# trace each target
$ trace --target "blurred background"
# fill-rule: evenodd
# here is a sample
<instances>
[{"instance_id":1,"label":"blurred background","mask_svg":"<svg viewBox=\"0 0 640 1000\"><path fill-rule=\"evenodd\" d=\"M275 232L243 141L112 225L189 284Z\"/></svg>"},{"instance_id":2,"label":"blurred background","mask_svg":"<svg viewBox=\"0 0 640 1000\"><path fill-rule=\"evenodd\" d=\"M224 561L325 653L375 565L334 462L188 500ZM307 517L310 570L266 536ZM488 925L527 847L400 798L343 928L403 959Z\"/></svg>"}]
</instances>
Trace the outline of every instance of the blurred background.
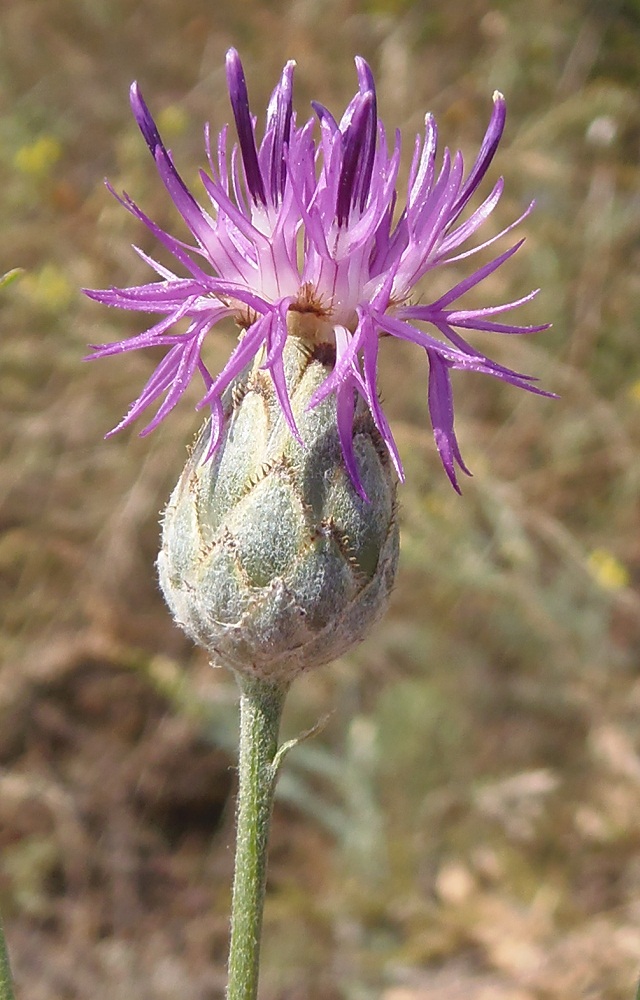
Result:
<instances>
[{"instance_id":1,"label":"blurred background","mask_svg":"<svg viewBox=\"0 0 640 1000\"><path fill-rule=\"evenodd\" d=\"M296 682L284 719L290 737L331 713L325 729L287 758L275 811L263 954L263 1000L630 1000L640 970L640 541L638 510L640 427L640 3L636 0L324 0L180 0L5 0L0 11L0 272L23 267L24 275L1 293L0 390L0 896L19 994L32 1000L222 998L232 860L237 700L233 682L174 628L156 586L158 519L198 425L196 388L166 423L145 441L130 431L103 443L158 361L150 352L83 365L86 346L137 333L142 317L96 306L78 290L150 280L130 243L152 250L152 240L103 188L105 175L164 227L183 233L128 109L128 86L137 78L184 175L197 189L205 120L216 130L229 120L223 54L232 43L242 52L254 110L262 109L286 59L297 59L296 107L305 120L313 97L339 113L356 89L353 55L370 59L378 82L381 117L404 134L403 178L426 110L436 113L444 142L475 156L497 87L508 97L508 130L483 192L503 173L507 189L491 226L507 225L535 195L538 207L521 228L527 244L468 302L501 302L541 286L540 297L520 312L521 322L553 322L553 329L533 338L476 337L474 342L504 363L535 375L561 399L548 401L472 375L455 379L458 439L474 475L455 496L439 466L427 418L425 365L409 345L391 344L383 359L384 396L408 474L400 493L403 558L391 609L367 642L342 661ZM233 342L233 330L210 339L210 365L221 365ZM447 277L467 274L463 261Z\"/></svg>"}]
</instances>

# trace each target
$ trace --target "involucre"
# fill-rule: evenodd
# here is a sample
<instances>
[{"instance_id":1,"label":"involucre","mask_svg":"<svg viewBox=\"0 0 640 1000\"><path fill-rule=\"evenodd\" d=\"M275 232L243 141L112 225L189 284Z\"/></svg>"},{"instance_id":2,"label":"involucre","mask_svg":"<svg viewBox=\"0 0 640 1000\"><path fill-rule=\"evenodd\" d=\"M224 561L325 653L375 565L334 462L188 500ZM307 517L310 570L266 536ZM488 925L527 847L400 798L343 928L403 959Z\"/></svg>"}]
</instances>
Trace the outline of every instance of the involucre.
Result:
<instances>
[{"instance_id":1,"label":"involucre","mask_svg":"<svg viewBox=\"0 0 640 1000\"><path fill-rule=\"evenodd\" d=\"M205 460L211 433L206 422L164 514L162 547L158 561L161 588L178 623L211 653L213 662L253 675L286 681L302 670L328 662L362 639L385 609L394 579L398 555L398 531L395 514L396 477L367 405L359 403L354 418L354 451L366 499L358 494L345 466L337 428L335 397L329 397L311 409L307 404L335 365L335 352L327 345L314 346L290 336L284 351L284 374L302 444L292 434L275 391L270 374L259 367L259 359L233 382L226 394L223 437L212 458Z\"/></svg>"}]
</instances>

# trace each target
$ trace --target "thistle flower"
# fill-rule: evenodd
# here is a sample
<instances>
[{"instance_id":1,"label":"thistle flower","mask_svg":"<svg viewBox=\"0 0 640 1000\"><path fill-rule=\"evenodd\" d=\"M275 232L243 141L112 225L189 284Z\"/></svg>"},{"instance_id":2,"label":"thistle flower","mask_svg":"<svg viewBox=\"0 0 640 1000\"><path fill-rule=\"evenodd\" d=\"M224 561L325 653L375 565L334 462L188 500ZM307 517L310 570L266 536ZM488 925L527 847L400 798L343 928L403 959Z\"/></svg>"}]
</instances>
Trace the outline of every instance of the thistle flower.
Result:
<instances>
[{"instance_id":1,"label":"thistle flower","mask_svg":"<svg viewBox=\"0 0 640 1000\"><path fill-rule=\"evenodd\" d=\"M451 372L458 369L483 373L539 394L533 378L500 365L473 347L460 331L473 330L512 334L532 333L547 328L498 322L495 318L534 298L536 291L514 301L482 308L461 308L458 300L512 257L524 241L518 241L434 299L412 296L415 286L432 270L472 256L509 232L529 214L532 204L507 229L469 248L468 244L499 202L504 186L500 178L482 203L463 219L462 215L489 168L501 138L505 121L505 99L496 91L491 117L475 162L466 174L462 154L444 150L439 170L436 166L438 131L432 115L426 115L424 135L416 137L404 206L395 217L401 144L398 131L390 145L377 113L375 83L365 60L356 57L358 90L338 122L324 106L313 104L316 117L299 126L292 108L293 61L287 63L269 102L264 135L258 147L240 58L233 48L227 54L227 79L238 139L229 156L227 128L223 128L213 149L208 129L204 134L210 171L199 174L209 203L205 209L191 194L177 170L135 82L130 89L131 107L163 182L192 235L195 245L188 245L161 229L124 193L119 200L169 250L187 276L182 277L138 250L160 279L144 285L87 292L90 297L109 305L159 314L163 317L140 335L94 348L93 359L158 345L170 348L116 430L129 426L149 405L161 404L142 434L151 432L177 404L194 375L202 376L205 391L198 406L211 408L211 436L203 459L211 459L221 440L226 417L222 394L256 358L268 373L291 435L301 440L284 374L283 352L289 337L311 344L330 344L335 350L335 363L307 404L313 409L329 396L335 397L337 427L345 465L355 489L367 499L353 444L353 425L358 397L365 403L401 482L404 474L394 437L378 398L377 369L380 338L385 335L414 343L426 353L429 371L428 404L437 450L452 485L459 491L455 466L467 472L455 436ZM210 330L229 316L243 331L221 374L211 375L203 360L202 349Z\"/></svg>"}]
</instances>

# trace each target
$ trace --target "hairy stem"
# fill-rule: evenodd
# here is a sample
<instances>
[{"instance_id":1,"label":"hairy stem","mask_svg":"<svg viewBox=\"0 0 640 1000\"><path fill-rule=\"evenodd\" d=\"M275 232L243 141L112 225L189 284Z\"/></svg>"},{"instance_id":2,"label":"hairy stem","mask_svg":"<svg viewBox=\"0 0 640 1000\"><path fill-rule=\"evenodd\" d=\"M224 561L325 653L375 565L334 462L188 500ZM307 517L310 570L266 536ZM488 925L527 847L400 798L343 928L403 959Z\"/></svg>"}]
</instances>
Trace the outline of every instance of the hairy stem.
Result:
<instances>
[{"instance_id":1,"label":"hairy stem","mask_svg":"<svg viewBox=\"0 0 640 1000\"><path fill-rule=\"evenodd\" d=\"M14 1000L14 996L9 962L1 920L0 922L0 1000Z\"/></svg>"},{"instance_id":2,"label":"hairy stem","mask_svg":"<svg viewBox=\"0 0 640 1000\"><path fill-rule=\"evenodd\" d=\"M228 1000L257 1000L260 943L265 891L268 837L277 769L278 737L281 716L288 686L238 675L241 694L240 713L239 780L237 812L237 832L227 993Z\"/></svg>"}]
</instances>

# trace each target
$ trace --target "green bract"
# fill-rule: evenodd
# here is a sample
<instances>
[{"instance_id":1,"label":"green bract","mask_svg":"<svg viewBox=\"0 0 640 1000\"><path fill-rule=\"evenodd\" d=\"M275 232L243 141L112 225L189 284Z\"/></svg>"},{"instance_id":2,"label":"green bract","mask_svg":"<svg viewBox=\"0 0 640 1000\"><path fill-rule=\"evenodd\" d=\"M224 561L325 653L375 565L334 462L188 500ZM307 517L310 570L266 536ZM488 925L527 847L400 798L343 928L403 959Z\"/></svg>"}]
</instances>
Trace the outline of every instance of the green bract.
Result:
<instances>
[{"instance_id":1,"label":"green bract","mask_svg":"<svg viewBox=\"0 0 640 1000\"><path fill-rule=\"evenodd\" d=\"M314 347L291 336L284 349L285 376L302 445L292 436L269 374L259 367L260 358L231 385L225 396L225 432L212 460L202 462L209 443L209 424L205 424L164 514L162 548L158 561L161 587L178 623L211 653L213 661L246 674L286 681L307 668L332 660L364 637L370 626L384 612L394 579L398 554L398 531L395 514L396 477L366 404L357 406L354 422L354 450L367 500L358 495L347 472L337 432L334 396L309 410L309 402L336 362L333 349L324 344Z\"/></svg>"}]
</instances>

